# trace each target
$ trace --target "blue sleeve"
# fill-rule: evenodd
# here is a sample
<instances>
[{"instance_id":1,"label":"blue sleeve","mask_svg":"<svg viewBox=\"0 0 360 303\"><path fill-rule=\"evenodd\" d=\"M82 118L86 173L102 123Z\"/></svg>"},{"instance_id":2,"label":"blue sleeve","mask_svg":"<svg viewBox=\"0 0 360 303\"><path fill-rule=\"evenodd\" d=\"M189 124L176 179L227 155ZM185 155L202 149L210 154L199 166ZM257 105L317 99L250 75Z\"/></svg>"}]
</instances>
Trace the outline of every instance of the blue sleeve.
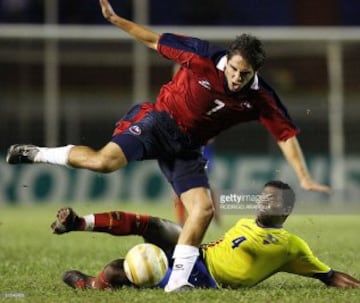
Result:
<instances>
[{"instance_id":1,"label":"blue sleeve","mask_svg":"<svg viewBox=\"0 0 360 303\"><path fill-rule=\"evenodd\" d=\"M265 88L273 97L273 99L275 102L280 111L287 119L292 120L285 105L281 102L280 98L276 93L274 89L268 84L265 82L263 78L259 77L258 76L260 86Z\"/></svg>"},{"instance_id":2,"label":"blue sleeve","mask_svg":"<svg viewBox=\"0 0 360 303\"><path fill-rule=\"evenodd\" d=\"M224 54L225 50L224 49L216 45L209 43L208 41L193 37L184 36L168 33L164 33L160 38L159 44L162 46L169 47L178 50L187 52L192 53L205 58L210 58L217 57L218 52Z\"/></svg>"}]
</instances>

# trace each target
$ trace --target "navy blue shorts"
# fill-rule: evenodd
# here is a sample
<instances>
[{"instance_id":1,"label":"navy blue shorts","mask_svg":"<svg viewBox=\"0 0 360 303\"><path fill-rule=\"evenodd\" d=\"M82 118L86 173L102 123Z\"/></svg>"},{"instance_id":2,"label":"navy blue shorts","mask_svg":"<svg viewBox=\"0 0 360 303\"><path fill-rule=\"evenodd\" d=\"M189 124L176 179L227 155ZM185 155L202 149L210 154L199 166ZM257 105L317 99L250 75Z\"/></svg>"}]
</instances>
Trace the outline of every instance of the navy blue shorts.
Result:
<instances>
[{"instance_id":1,"label":"navy blue shorts","mask_svg":"<svg viewBox=\"0 0 360 303\"><path fill-rule=\"evenodd\" d=\"M215 158L214 154L214 150L213 145L212 143L208 143L207 145L203 146L202 151L203 157L206 159L207 163L206 167L207 171L209 174L213 171L214 167L214 158Z\"/></svg>"},{"instance_id":2,"label":"navy blue shorts","mask_svg":"<svg viewBox=\"0 0 360 303\"><path fill-rule=\"evenodd\" d=\"M200 146L194 146L186 135L182 133L175 122L168 113L156 111L153 103L144 103L133 106L130 110L121 120L117 122L112 138L112 142L117 143L122 149L126 157L128 162L150 159L157 159L161 170L172 186L177 195L196 187L205 187L209 188L209 183L205 167L206 161L202 155Z\"/></svg>"}]
</instances>

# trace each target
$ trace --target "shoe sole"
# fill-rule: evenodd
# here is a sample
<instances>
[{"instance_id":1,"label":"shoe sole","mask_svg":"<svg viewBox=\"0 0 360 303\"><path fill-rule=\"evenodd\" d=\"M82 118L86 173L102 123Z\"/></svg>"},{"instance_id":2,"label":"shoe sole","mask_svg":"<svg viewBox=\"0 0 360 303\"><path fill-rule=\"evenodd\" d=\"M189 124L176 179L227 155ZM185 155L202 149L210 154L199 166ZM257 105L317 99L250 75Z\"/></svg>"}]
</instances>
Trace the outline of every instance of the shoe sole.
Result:
<instances>
[{"instance_id":1,"label":"shoe sole","mask_svg":"<svg viewBox=\"0 0 360 303\"><path fill-rule=\"evenodd\" d=\"M14 144L16 145L11 145L7 152L6 161L9 164L30 164L34 163L34 159L30 159L33 158L34 158L36 154L32 155L30 150L29 155L25 155L21 152L16 152L15 149L20 146L30 146L36 149L37 147L31 144ZM30 155L31 157L28 156ZM14 156L13 154L14 152Z\"/></svg>"},{"instance_id":2,"label":"shoe sole","mask_svg":"<svg viewBox=\"0 0 360 303\"><path fill-rule=\"evenodd\" d=\"M9 164L15 164L11 162L10 161L11 154L14 149L16 145L12 145L8 150L6 158L6 162Z\"/></svg>"}]
</instances>

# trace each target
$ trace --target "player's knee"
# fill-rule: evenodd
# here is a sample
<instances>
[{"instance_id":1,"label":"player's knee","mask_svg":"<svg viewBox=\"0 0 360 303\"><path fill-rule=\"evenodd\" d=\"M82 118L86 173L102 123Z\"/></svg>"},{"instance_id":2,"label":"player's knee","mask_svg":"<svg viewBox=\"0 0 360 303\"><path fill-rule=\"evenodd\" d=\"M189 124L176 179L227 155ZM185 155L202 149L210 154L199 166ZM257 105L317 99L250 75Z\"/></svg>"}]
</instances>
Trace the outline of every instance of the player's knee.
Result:
<instances>
[{"instance_id":1,"label":"player's knee","mask_svg":"<svg viewBox=\"0 0 360 303\"><path fill-rule=\"evenodd\" d=\"M99 152L96 162L96 169L98 172L105 173L110 173L115 171L120 168L125 166L126 164L126 160L121 158L121 157L116 158L114 157L109 157L100 153Z\"/></svg>"},{"instance_id":2,"label":"player's knee","mask_svg":"<svg viewBox=\"0 0 360 303\"><path fill-rule=\"evenodd\" d=\"M97 164L97 168L95 169L99 172L104 173L109 173L113 172L119 168L117 167L116 167L105 161L99 161Z\"/></svg>"},{"instance_id":3,"label":"player's knee","mask_svg":"<svg viewBox=\"0 0 360 303\"><path fill-rule=\"evenodd\" d=\"M148 227L146 231L143 235L145 242L153 243L157 245L167 252L173 250L174 247L179 237L181 231L181 227L173 222L168 220L155 217L150 217Z\"/></svg>"},{"instance_id":4,"label":"player's knee","mask_svg":"<svg viewBox=\"0 0 360 303\"><path fill-rule=\"evenodd\" d=\"M190 216L192 214L200 219L201 218L202 220L209 221L213 218L215 211L211 199L202 199L193 203L191 211L189 213Z\"/></svg>"},{"instance_id":5,"label":"player's knee","mask_svg":"<svg viewBox=\"0 0 360 303\"><path fill-rule=\"evenodd\" d=\"M152 234L158 236L160 234L171 241L177 241L178 238L181 231L181 226L173 222L166 219L163 219L155 217L150 217L149 224L149 228L147 229L151 229Z\"/></svg>"},{"instance_id":6,"label":"player's knee","mask_svg":"<svg viewBox=\"0 0 360 303\"><path fill-rule=\"evenodd\" d=\"M215 210L212 202L211 200L206 203L205 203L203 212L205 217L206 217L210 220L212 219L215 213Z\"/></svg>"},{"instance_id":7,"label":"player's knee","mask_svg":"<svg viewBox=\"0 0 360 303\"><path fill-rule=\"evenodd\" d=\"M201 188L199 189L192 189L186 192L181 195L181 199L186 207L186 209L190 217L194 219L199 219L203 221L210 221L214 215L214 209L213 205L212 200L206 188Z\"/></svg>"},{"instance_id":8,"label":"player's knee","mask_svg":"<svg viewBox=\"0 0 360 303\"><path fill-rule=\"evenodd\" d=\"M104 274L108 280L111 280L122 267L122 260L116 260L112 261L108 264L105 266L103 270Z\"/></svg>"},{"instance_id":9,"label":"player's knee","mask_svg":"<svg viewBox=\"0 0 360 303\"><path fill-rule=\"evenodd\" d=\"M122 285L126 285L130 284L130 282L126 277L123 267L123 264L124 260L122 259L119 259L112 261L103 268L103 273L105 277L113 287L116 286Z\"/></svg>"}]
</instances>

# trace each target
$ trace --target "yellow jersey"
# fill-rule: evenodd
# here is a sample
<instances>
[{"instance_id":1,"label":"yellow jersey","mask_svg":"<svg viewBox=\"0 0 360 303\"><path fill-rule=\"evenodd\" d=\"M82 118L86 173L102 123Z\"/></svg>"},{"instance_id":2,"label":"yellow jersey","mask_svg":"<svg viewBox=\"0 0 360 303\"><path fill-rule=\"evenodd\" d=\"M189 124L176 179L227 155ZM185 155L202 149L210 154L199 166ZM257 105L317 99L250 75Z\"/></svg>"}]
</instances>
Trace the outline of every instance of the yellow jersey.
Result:
<instances>
[{"instance_id":1,"label":"yellow jersey","mask_svg":"<svg viewBox=\"0 0 360 303\"><path fill-rule=\"evenodd\" d=\"M312 276L316 274L325 274L330 272L331 268L316 258L313 254L307 243L296 235L291 234L282 228L267 228L261 227L256 223L255 219L240 219L232 228L225 233L224 238L216 242L208 244L202 246L203 257L206 265L212 277L215 279L219 286L235 288L243 286L252 286L278 272L287 272L305 276Z\"/></svg>"}]
</instances>

